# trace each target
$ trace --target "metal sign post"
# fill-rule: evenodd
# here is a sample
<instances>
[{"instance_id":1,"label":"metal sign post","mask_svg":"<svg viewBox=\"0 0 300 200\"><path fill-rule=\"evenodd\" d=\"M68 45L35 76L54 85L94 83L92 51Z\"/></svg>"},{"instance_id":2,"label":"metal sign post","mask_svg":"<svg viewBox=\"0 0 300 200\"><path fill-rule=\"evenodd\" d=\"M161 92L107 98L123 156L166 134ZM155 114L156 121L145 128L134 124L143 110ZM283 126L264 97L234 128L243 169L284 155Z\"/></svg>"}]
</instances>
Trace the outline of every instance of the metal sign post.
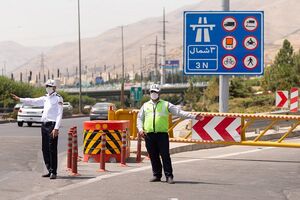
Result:
<instances>
[{"instance_id":1,"label":"metal sign post","mask_svg":"<svg viewBox=\"0 0 300 200\"><path fill-rule=\"evenodd\" d=\"M226 75L220 75L219 78L219 111L220 113L224 112L228 112L229 91L229 82L230 76ZM230 9L230 0L223 0L223 11L229 11ZM233 39L232 41L232 48L233 46ZM235 45L236 47L236 42Z\"/></svg>"}]
</instances>

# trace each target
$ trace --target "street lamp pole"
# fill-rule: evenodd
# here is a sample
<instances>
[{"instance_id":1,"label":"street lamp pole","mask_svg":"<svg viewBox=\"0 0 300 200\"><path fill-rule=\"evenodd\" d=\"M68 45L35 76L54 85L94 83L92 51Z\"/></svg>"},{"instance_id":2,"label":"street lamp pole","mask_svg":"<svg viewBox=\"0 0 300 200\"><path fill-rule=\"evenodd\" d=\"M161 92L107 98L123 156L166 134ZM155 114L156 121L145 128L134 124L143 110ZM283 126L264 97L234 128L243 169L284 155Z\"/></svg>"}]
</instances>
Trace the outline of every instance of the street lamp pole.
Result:
<instances>
[{"instance_id":1,"label":"street lamp pole","mask_svg":"<svg viewBox=\"0 0 300 200\"><path fill-rule=\"evenodd\" d=\"M80 0L78 0L78 39L79 55L79 113L82 113L82 90L81 73L81 41L80 24Z\"/></svg>"},{"instance_id":2,"label":"street lamp pole","mask_svg":"<svg viewBox=\"0 0 300 200\"><path fill-rule=\"evenodd\" d=\"M123 26L121 26L121 33L122 49L122 76L121 91L121 106L124 110L124 43L123 30Z\"/></svg>"}]
</instances>

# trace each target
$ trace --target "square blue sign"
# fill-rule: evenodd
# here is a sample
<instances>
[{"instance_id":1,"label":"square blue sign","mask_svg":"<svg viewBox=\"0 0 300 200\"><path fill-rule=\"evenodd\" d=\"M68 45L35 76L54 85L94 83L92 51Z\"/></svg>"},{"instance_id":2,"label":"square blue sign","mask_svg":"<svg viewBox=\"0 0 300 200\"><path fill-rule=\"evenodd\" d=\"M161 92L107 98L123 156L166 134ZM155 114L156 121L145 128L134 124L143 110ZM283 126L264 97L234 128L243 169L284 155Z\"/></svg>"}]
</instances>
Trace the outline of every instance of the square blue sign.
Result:
<instances>
[{"instance_id":1,"label":"square blue sign","mask_svg":"<svg viewBox=\"0 0 300 200\"><path fill-rule=\"evenodd\" d=\"M261 11L216 11L184 11L184 32L183 59L184 73L187 75L262 75L264 70L264 30L263 25L264 13Z\"/></svg>"}]
</instances>

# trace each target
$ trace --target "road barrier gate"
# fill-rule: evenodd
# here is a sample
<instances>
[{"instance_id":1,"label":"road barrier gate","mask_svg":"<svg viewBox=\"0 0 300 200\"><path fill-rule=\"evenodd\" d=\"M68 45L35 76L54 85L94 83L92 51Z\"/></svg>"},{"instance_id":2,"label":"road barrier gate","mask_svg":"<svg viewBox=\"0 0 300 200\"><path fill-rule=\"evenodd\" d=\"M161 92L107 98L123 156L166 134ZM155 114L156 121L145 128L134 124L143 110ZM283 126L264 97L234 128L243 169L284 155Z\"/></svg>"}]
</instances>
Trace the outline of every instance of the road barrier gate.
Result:
<instances>
[{"instance_id":1,"label":"road barrier gate","mask_svg":"<svg viewBox=\"0 0 300 200\"><path fill-rule=\"evenodd\" d=\"M295 129L297 128L300 123L300 116L294 115L263 114L253 114L231 113L214 113L202 112L193 114L200 114L204 117L204 121L217 120L221 119L225 121L224 124L230 126L230 121L237 123L238 120L240 124L238 133L240 138L236 139L218 139L214 140L214 138L208 140L206 139L191 139L192 131L182 138L173 138L173 130L176 125L182 121L181 119L173 120L171 114L169 117L169 130L168 130L171 142L194 143L207 144L234 145L264 146L283 147L291 147L300 148L300 143L292 143L285 140L287 137L300 135ZM130 120L129 127L132 139L137 139L137 134L136 121L139 110L120 109L114 112L111 108L108 112L109 120ZM213 134L217 129L207 128L209 134ZM219 127L220 135L222 131L227 132L228 129ZM283 126L287 130L280 131L278 130ZM269 137L269 132L273 132L274 137ZM196 122L193 122L192 130L194 130ZM257 132L254 136L253 132Z\"/></svg>"}]
</instances>

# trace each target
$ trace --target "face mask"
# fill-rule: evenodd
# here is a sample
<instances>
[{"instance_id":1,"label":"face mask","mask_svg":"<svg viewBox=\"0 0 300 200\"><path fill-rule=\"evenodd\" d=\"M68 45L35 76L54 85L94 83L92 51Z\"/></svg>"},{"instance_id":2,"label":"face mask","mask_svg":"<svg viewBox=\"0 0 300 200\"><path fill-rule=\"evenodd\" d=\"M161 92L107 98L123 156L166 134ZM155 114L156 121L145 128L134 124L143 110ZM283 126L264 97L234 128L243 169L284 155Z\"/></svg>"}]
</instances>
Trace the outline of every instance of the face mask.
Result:
<instances>
[{"instance_id":1,"label":"face mask","mask_svg":"<svg viewBox=\"0 0 300 200\"><path fill-rule=\"evenodd\" d=\"M54 91L52 87L46 87L46 91L49 95L50 94Z\"/></svg>"},{"instance_id":2,"label":"face mask","mask_svg":"<svg viewBox=\"0 0 300 200\"><path fill-rule=\"evenodd\" d=\"M159 96L158 93L156 93L152 92L150 95L151 99L154 100L158 99Z\"/></svg>"}]
</instances>

